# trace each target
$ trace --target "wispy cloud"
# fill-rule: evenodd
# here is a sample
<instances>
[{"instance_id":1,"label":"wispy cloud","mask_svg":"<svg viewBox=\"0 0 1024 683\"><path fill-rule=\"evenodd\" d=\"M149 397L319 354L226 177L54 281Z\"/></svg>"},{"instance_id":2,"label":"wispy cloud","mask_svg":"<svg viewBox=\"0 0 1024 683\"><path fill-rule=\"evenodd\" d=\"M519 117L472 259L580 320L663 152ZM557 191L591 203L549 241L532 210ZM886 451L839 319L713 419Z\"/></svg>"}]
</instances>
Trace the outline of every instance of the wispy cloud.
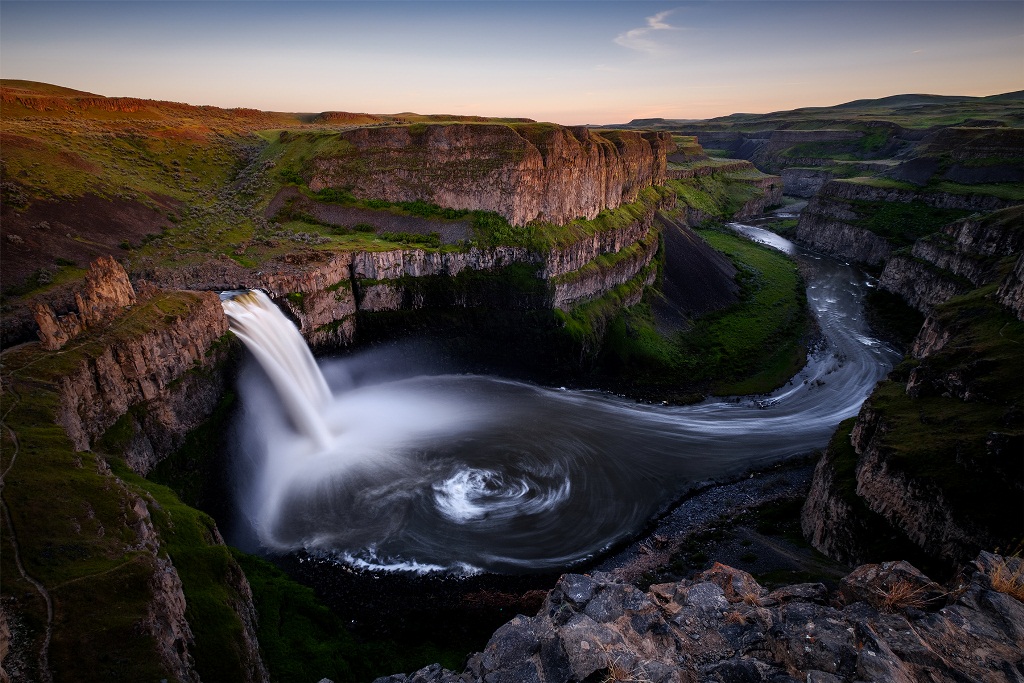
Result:
<instances>
[{"instance_id":1,"label":"wispy cloud","mask_svg":"<svg viewBox=\"0 0 1024 683\"><path fill-rule=\"evenodd\" d=\"M653 33L657 31L672 30L679 30L680 28L666 23L666 18L673 13L675 9L670 9L646 18L646 26L631 29L615 37L613 42L626 48L650 54L654 54L664 51L664 46L654 39Z\"/></svg>"}]
</instances>

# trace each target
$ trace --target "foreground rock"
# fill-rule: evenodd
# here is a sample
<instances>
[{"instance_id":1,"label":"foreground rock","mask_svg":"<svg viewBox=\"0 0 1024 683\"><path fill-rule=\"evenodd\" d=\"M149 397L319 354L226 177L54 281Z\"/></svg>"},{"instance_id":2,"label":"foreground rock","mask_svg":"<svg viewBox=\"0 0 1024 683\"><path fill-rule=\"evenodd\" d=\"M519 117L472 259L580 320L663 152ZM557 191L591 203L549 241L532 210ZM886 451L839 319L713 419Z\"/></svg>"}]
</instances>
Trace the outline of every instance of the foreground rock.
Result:
<instances>
[{"instance_id":1,"label":"foreground rock","mask_svg":"<svg viewBox=\"0 0 1024 683\"><path fill-rule=\"evenodd\" d=\"M496 631L484 651L471 656L461 675L433 665L416 672L378 679L377 683L549 683L575 681L725 682L802 681L833 683L844 681L1019 681L1024 671L1024 605L1021 601L1024 560L981 553L970 568L970 579L946 592L904 561L859 567L842 581L839 590L832 594L821 584L800 584L769 592L745 572L718 564L693 579L653 586L646 594L630 584L616 583L604 574L563 576L535 617L518 616Z\"/></svg>"}]
</instances>

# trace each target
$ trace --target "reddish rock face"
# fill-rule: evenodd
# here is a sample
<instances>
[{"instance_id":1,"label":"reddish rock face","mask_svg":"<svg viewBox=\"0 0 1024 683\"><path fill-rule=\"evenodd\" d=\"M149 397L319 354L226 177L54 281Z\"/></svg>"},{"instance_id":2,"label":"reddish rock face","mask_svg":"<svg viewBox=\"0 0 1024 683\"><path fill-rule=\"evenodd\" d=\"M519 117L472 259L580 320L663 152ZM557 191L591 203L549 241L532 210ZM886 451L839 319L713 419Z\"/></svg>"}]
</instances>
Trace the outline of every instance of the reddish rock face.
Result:
<instances>
[{"instance_id":1,"label":"reddish rock face","mask_svg":"<svg viewBox=\"0 0 1024 683\"><path fill-rule=\"evenodd\" d=\"M64 316L57 316L49 304L38 304L33 311L39 328L39 334L43 347L49 350L57 350L88 327L111 320L126 307L136 302L136 294L123 267L109 255L94 260L86 277L85 290L74 294L78 311Z\"/></svg>"},{"instance_id":2,"label":"reddish rock face","mask_svg":"<svg viewBox=\"0 0 1024 683\"><path fill-rule=\"evenodd\" d=\"M551 124L498 125L494 124L440 124L436 125L363 128L339 134L345 150L312 159L310 189L347 188L359 197L399 201L426 201L450 208L495 211L517 226L539 219L561 224L580 217L593 218L604 209L635 201L641 189L664 182L667 154L675 147L670 134L623 131L596 132L581 127L569 129Z\"/></svg>"}]
</instances>

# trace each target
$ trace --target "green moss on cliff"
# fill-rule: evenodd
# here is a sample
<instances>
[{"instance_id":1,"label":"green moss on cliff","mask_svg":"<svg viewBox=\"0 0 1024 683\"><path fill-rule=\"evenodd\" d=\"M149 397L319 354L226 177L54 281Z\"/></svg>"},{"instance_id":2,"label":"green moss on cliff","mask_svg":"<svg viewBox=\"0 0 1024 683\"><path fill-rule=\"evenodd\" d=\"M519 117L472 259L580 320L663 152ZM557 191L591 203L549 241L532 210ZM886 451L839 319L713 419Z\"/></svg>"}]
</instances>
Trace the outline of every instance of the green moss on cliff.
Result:
<instances>
[{"instance_id":1,"label":"green moss on cliff","mask_svg":"<svg viewBox=\"0 0 1024 683\"><path fill-rule=\"evenodd\" d=\"M848 204L860 217L853 223L887 240L895 247L911 245L917 239L937 231L943 226L971 214L969 210L935 208L917 200L907 203L878 201L852 200Z\"/></svg>"},{"instance_id":2,"label":"green moss on cliff","mask_svg":"<svg viewBox=\"0 0 1024 683\"><path fill-rule=\"evenodd\" d=\"M903 381L888 381L881 384L868 401L886 429L876 432L875 441L889 467L909 477L941 499L960 523L1002 543L1017 542L1024 534L1019 512L1024 506L1024 462L1019 458L1024 441L1024 393L1020 384L1024 373L1024 324L992 300L995 284L953 299L937 308L936 317L941 328L954 334L942 350L923 359L913 368L917 385L911 397ZM910 369L893 376L906 378Z\"/></svg>"},{"instance_id":3,"label":"green moss on cliff","mask_svg":"<svg viewBox=\"0 0 1024 683\"><path fill-rule=\"evenodd\" d=\"M2 406L5 426L17 435L17 447L5 443L2 468L5 472L3 498L9 509L14 533L4 532L4 543L16 542L26 571L48 589L54 605L53 635L49 657L56 681L128 681L173 678L161 665L154 640L139 626L149 619L154 574L158 571L152 552L140 544L133 507L137 495L158 502L148 507L161 539L160 557L171 557L184 584L194 631L209 643L197 643L195 653L200 675L209 680L239 680L243 659L238 650L237 635L242 627L231 607L231 565L226 563L227 549L212 542L208 518L182 505L170 492L137 477L120 464L115 453L76 452L57 419L60 381L118 341L133 339L188 311L197 299L190 293L164 294L136 306L105 328L89 331L56 352L46 352L34 343L4 352ZM27 587L5 563L0 583L4 596L18 600L36 629L46 623L36 598L22 599ZM99 449L127 444L133 428L130 419L118 423Z\"/></svg>"},{"instance_id":4,"label":"green moss on cliff","mask_svg":"<svg viewBox=\"0 0 1024 683\"><path fill-rule=\"evenodd\" d=\"M741 302L727 309L696 319L689 330L668 336L658 332L648 305L637 306L609 320L599 362L599 374L618 387L675 400L698 396L709 390L717 394L763 393L780 386L801 368L806 358L805 343L812 328L805 300L802 281L793 263L784 255L729 233L706 230L700 233L713 247L729 255L740 270ZM588 304L570 314L577 321L596 304Z\"/></svg>"}]
</instances>

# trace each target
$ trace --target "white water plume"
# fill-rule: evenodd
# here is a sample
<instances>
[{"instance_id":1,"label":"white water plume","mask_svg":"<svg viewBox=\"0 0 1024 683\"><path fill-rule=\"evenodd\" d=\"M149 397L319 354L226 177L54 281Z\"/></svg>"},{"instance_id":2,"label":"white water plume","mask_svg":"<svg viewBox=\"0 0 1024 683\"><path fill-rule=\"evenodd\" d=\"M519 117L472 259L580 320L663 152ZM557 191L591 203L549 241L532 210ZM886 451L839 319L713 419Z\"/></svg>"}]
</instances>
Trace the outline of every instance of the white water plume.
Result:
<instances>
[{"instance_id":1,"label":"white water plume","mask_svg":"<svg viewBox=\"0 0 1024 683\"><path fill-rule=\"evenodd\" d=\"M222 300L222 306L229 320L231 331L240 338L264 369L281 398L285 408L298 430L313 440L322 448L327 448L333 439L322 417L322 411L331 396L328 386L307 345L296 327L274 304L266 294L257 289L239 293L229 293L230 297Z\"/></svg>"}]
</instances>

